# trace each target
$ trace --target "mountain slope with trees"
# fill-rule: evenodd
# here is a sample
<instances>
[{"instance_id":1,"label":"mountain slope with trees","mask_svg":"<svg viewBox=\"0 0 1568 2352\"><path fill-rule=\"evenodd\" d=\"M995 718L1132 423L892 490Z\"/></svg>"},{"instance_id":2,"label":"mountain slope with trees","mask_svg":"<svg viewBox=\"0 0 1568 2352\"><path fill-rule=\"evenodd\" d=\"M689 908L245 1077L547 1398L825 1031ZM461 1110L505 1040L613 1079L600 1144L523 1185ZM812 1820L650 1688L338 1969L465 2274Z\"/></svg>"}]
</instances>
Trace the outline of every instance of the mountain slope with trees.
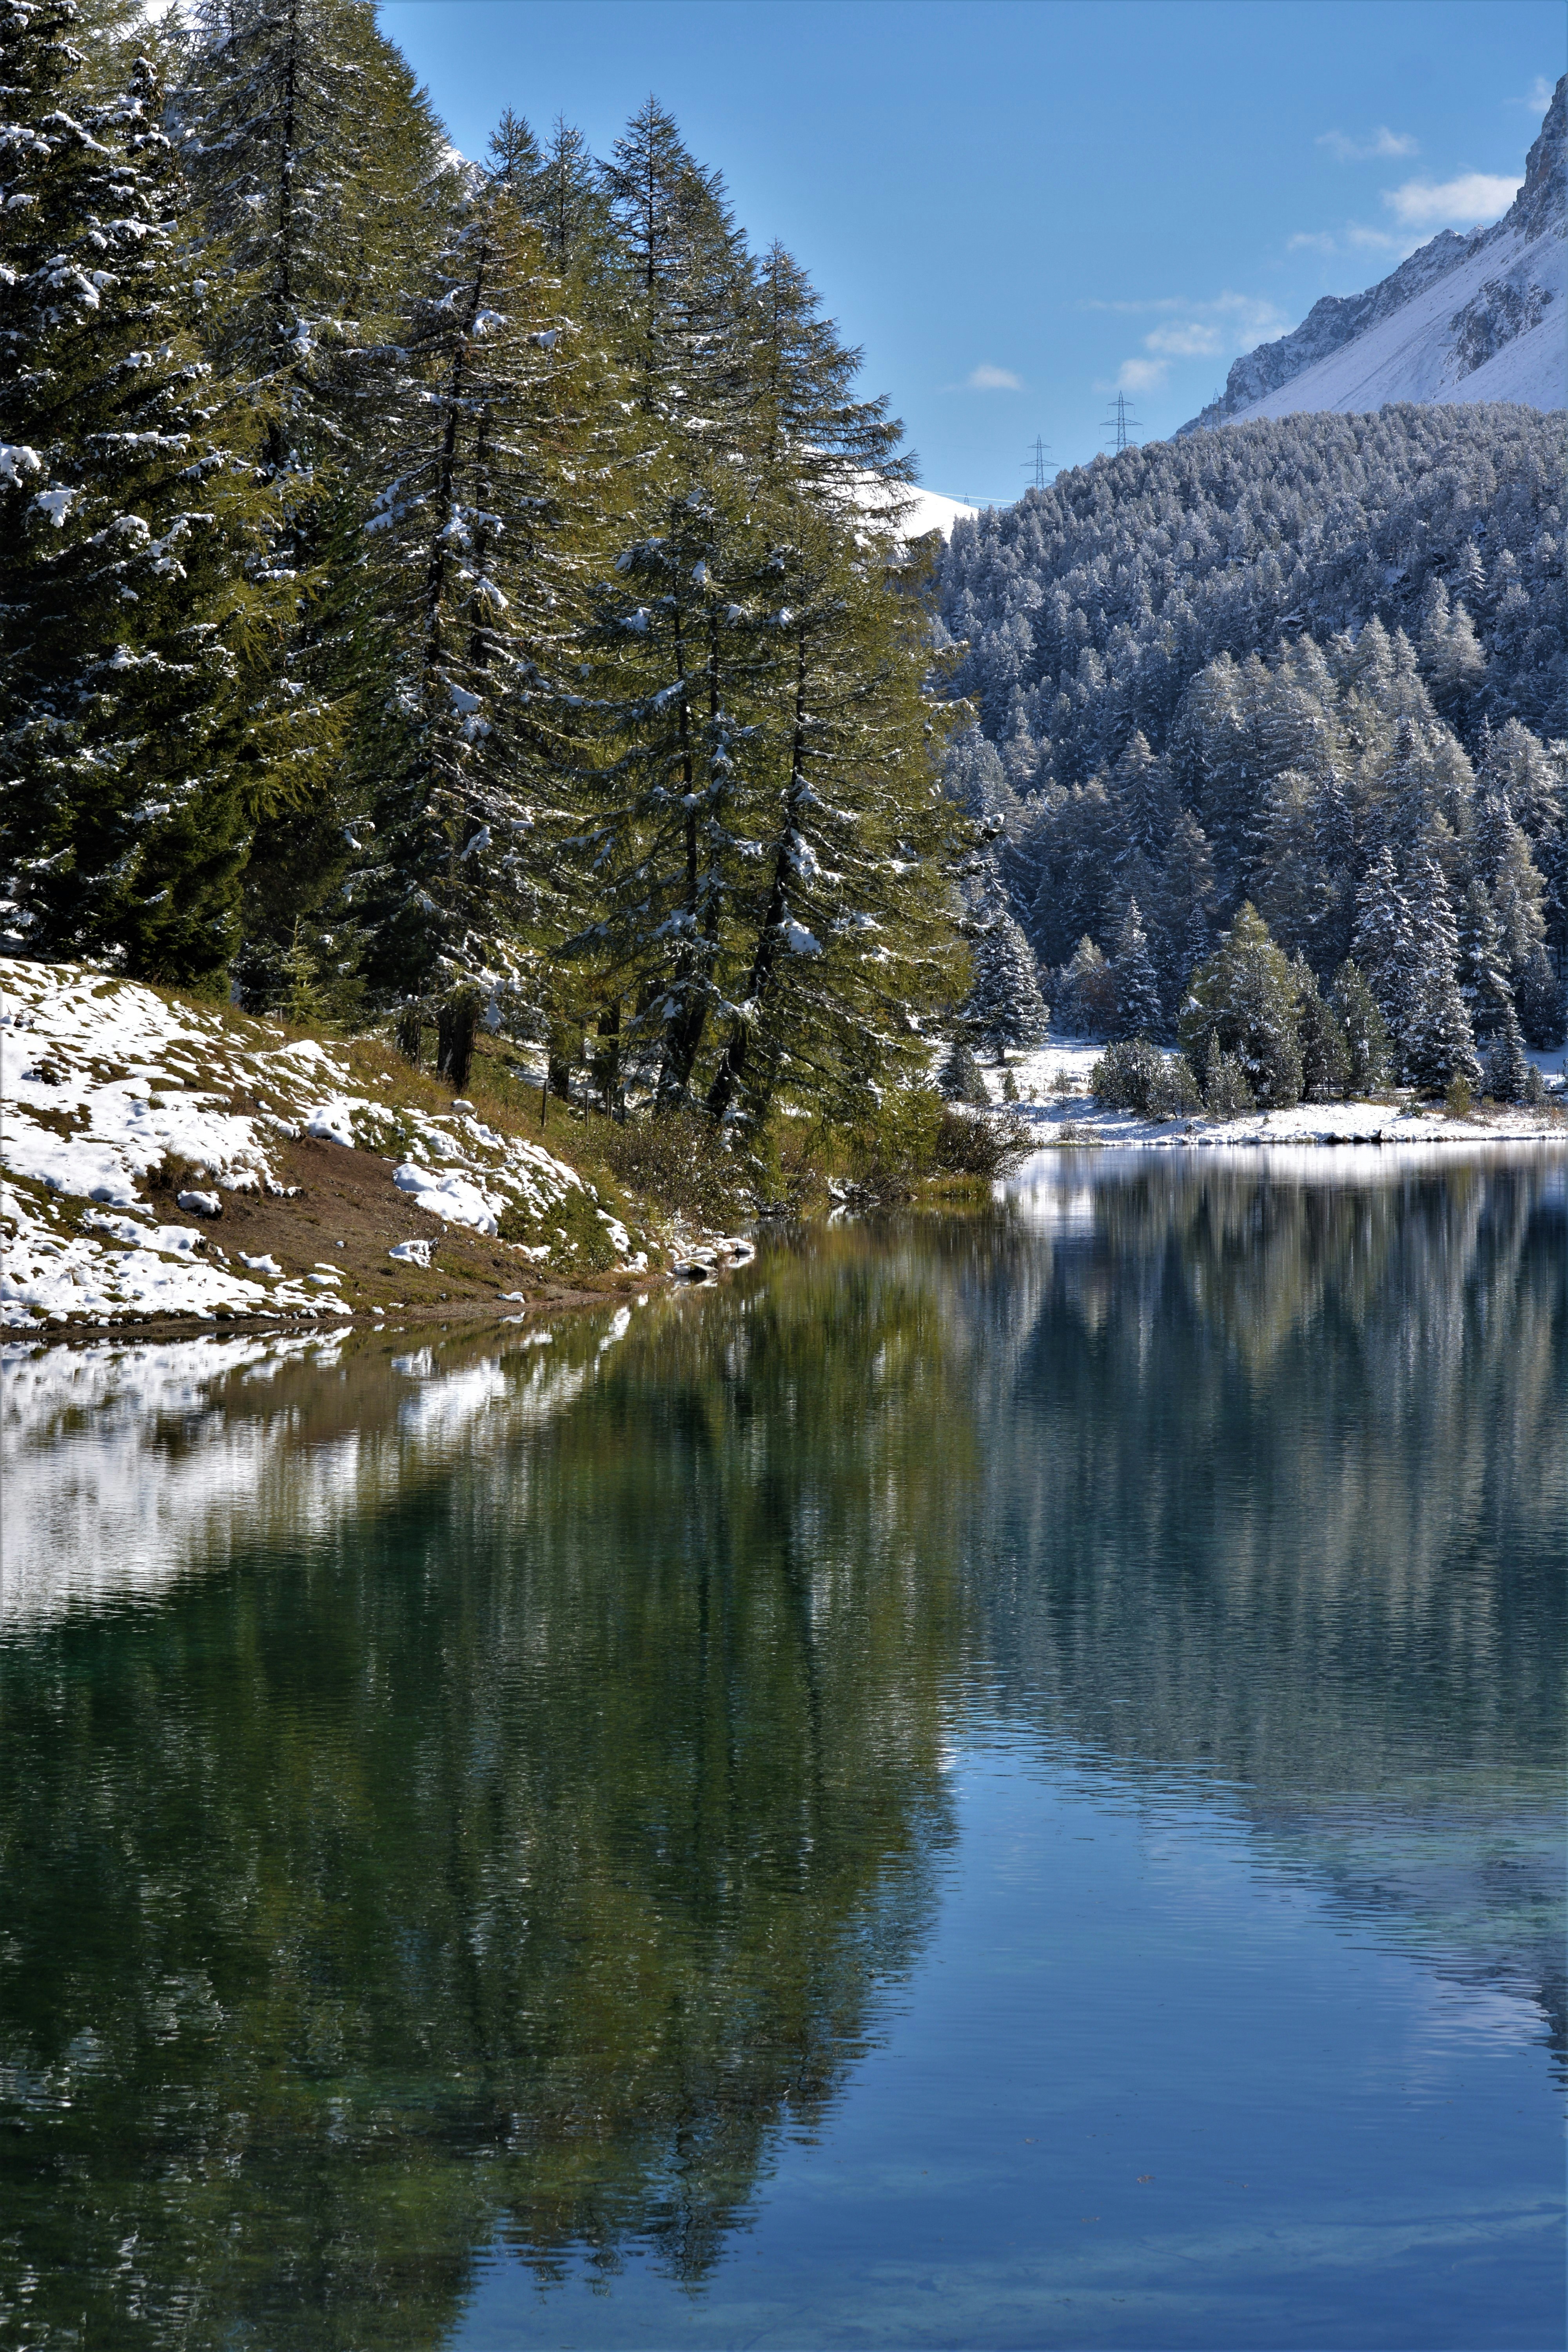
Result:
<instances>
[{"instance_id":1,"label":"mountain slope with trees","mask_svg":"<svg viewBox=\"0 0 1568 2352\"><path fill-rule=\"evenodd\" d=\"M1044 965L1058 1026L1092 1035L1173 1035L1193 979L1247 908L1321 992L1352 961L1393 1038L1394 1067L1425 1083L1442 1031L1444 1078L1481 1076L1476 1036L1505 1052L1510 1017L1538 1047L1560 1043L1568 927L1562 420L1516 409L1402 407L1368 417L1297 416L1124 452L956 530L942 568L943 620L962 646L953 677L976 719L949 752L949 787L993 838L979 900L1004 900ZM1453 1029L1452 991L1471 998L1468 1044Z\"/></svg>"}]
</instances>

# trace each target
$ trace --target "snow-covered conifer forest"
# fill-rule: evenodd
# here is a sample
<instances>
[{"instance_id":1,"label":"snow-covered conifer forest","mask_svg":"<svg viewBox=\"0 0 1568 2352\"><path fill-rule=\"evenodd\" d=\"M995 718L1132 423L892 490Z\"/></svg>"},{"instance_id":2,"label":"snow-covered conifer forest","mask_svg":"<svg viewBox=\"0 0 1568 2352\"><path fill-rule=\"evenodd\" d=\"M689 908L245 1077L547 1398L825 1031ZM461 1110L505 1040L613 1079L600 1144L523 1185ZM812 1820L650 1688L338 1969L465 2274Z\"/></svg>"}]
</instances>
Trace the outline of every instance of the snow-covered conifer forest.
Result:
<instances>
[{"instance_id":1,"label":"snow-covered conifer forest","mask_svg":"<svg viewBox=\"0 0 1568 2352\"><path fill-rule=\"evenodd\" d=\"M1303 415L1230 425L1105 458L955 529L941 575L942 622L962 650L953 682L976 716L947 754L951 788L992 835L987 886L1030 937L1060 1026L1089 1034L1174 1036L1193 1002L1192 982L1249 906L1312 991L1330 991L1347 961L1369 987L1392 1040L1394 1072L1418 1083L1486 1080L1494 1059L1519 1078L1511 1023L1537 1047L1562 1044L1568 931L1568 677L1563 577L1564 416L1519 407L1397 405L1371 415Z\"/></svg>"},{"instance_id":2,"label":"snow-covered conifer forest","mask_svg":"<svg viewBox=\"0 0 1568 2352\"><path fill-rule=\"evenodd\" d=\"M127 0L0 0L0 73L6 89L0 290L0 909L7 948L348 1026L381 1019L460 1082L477 1023L542 1048L555 1081L757 1126L782 1097L834 1117L877 1082L925 1077L954 1036L1003 1055L1057 1030L1186 1042L1197 1077L1248 1028L1214 996L1215 971L1279 997L1291 1055L1334 1086L1389 1066L1421 1084L1525 1085L1523 1047L1561 1037L1567 908L1562 416L1475 404L1245 423L1100 461L938 541L916 537L902 435L788 252L752 250L723 189L651 99L602 161L563 120L543 133L507 109L479 163L458 157L367 0L204 0L154 25Z\"/></svg>"}]
</instances>

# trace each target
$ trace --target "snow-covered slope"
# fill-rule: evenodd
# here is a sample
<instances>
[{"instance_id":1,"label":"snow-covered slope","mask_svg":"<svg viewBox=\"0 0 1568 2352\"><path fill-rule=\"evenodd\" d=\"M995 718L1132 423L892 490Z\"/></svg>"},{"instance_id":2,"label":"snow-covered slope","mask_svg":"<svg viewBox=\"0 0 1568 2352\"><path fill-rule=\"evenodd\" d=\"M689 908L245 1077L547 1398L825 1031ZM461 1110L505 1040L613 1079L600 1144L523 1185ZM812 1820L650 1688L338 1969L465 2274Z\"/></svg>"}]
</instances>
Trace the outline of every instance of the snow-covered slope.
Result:
<instances>
[{"instance_id":1,"label":"snow-covered slope","mask_svg":"<svg viewBox=\"0 0 1568 2352\"><path fill-rule=\"evenodd\" d=\"M1259 347L1233 365L1224 396L1180 430L1184 433L1232 422L1308 412L1368 413L1392 402L1458 403L1506 401L1547 410L1568 406L1568 208L1565 205L1564 80L1560 81L1529 158L1524 185L1503 220L1466 238L1446 231L1405 261L1391 276L1358 297L1323 299L1293 333Z\"/></svg>"},{"instance_id":2,"label":"snow-covered slope","mask_svg":"<svg viewBox=\"0 0 1568 2352\"><path fill-rule=\"evenodd\" d=\"M406 1294L432 1262L431 1222L493 1238L507 1225L506 1253L531 1268L561 1259L572 1193L604 1228L619 1261L637 1269L647 1261L574 1171L531 1139L499 1133L463 1098L436 1111L396 1098L394 1078L368 1092L353 1068L354 1048L286 1039L279 1030L226 1010L168 1002L147 987L80 968L10 960L0 971L0 1329L27 1330L62 1323L109 1324L169 1317L316 1318L356 1313L336 1258L321 1259L318 1217L284 1179L283 1156L300 1139L374 1156L390 1224L374 1255L397 1261L397 1288ZM264 1211L281 1222L278 1250L244 1237Z\"/></svg>"},{"instance_id":3,"label":"snow-covered slope","mask_svg":"<svg viewBox=\"0 0 1568 2352\"><path fill-rule=\"evenodd\" d=\"M917 487L912 493L914 505L903 526L905 536L911 538L922 536L933 530L939 531L944 541L950 538L954 522L961 518L973 518L978 510L973 506Z\"/></svg>"},{"instance_id":4,"label":"snow-covered slope","mask_svg":"<svg viewBox=\"0 0 1568 2352\"><path fill-rule=\"evenodd\" d=\"M867 473L857 496L869 513L885 513L895 501L900 509L897 532L901 540L913 541L936 530L947 541L957 519L973 517L978 510L973 506L913 485L891 493L879 477Z\"/></svg>"}]
</instances>

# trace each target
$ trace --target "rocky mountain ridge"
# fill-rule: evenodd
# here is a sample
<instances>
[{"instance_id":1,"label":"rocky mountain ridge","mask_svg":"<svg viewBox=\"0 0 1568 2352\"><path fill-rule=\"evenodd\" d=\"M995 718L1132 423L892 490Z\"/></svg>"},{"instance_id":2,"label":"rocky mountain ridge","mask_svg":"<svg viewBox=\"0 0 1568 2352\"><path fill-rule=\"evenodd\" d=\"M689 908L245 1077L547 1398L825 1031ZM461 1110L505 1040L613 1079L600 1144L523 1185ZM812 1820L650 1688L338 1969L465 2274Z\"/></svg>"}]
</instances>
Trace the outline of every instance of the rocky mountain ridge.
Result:
<instances>
[{"instance_id":1,"label":"rocky mountain ridge","mask_svg":"<svg viewBox=\"0 0 1568 2352\"><path fill-rule=\"evenodd\" d=\"M1308 411L1362 412L1394 400L1512 400L1544 409L1568 406L1568 340L1563 303L1568 286L1568 179L1564 121L1568 77L1560 79L1527 161L1525 183L1502 220L1466 236L1444 230L1374 286L1352 297L1323 297L1293 332L1259 346L1233 363L1223 395L1179 429L1183 435L1236 421Z\"/></svg>"}]
</instances>

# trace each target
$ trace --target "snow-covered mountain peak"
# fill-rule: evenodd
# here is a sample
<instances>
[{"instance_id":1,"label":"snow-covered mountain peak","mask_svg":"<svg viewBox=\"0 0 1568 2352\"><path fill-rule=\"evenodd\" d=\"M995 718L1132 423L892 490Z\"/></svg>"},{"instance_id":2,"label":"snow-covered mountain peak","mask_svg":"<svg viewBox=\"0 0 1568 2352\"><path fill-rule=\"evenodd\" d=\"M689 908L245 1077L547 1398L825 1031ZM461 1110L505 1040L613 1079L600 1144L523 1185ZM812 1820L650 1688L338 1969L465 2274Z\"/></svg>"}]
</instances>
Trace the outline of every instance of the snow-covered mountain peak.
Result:
<instances>
[{"instance_id":1,"label":"snow-covered mountain peak","mask_svg":"<svg viewBox=\"0 0 1568 2352\"><path fill-rule=\"evenodd\" d=\"M1568 158L1565 154L1565 77L1559 81L1527 162L1525 180L1509 211L1495 225L1462 236L1446 230L1407 257L1387 278L1356 296L1322 298L1293 332L1260 346L1233 363L1223 396L1179 430L1183 434L1247 419L1306 412L1365 413L1393 402L1508 401L1542 409L1568 407Z\"/></svg>"}]
</instances>

